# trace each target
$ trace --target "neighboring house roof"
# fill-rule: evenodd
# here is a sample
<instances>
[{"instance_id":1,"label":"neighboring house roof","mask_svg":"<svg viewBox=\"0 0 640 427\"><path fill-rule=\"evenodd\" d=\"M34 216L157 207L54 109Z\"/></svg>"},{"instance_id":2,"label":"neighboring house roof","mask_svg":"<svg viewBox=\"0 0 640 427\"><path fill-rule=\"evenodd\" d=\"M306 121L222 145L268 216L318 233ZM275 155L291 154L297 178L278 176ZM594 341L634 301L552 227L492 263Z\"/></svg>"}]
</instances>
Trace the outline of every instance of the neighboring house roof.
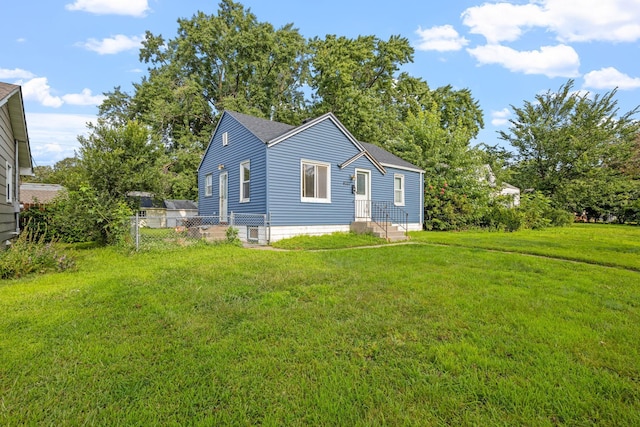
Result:
<instances>
[{"instance_id":1,"label":"neighboring house roof","mask_svg":"<svg viewBox=\"0 0 640 427\"><path fill-rule=\"evenodd\" d=\"M191 200L164 200L164 204L166 209L171 210L197 210L198 208L196 202Z\"/></svg>"},{"instance_id":2,"label":"neighboring house roof","mask_svg":"<svg viewBox=\"0 0 640 427\"><path fill-rule=\"evenodd\" d=\"M396 167L421 172L425 171L412 164L373 144L357 141L350 133L332 113L328 113L314 119L306 121L299 126L295 126L231 111L225 111L224 114L228 114L235 119L249 131L266 144L271 146L280 142L324 120L329 119L333 121L343 132L352 143L360 150L384 173L384 166ZM352 159L345 160L344 166L359 157L358 155Z\"/></svg>"},{"instance_id":3,"label":"neighboring house roof","mask_svg":"<svg viewBox=\"0 0 640 427\"><path fill-rule=\"evenodd\" d=\"M21 175L32 175L32 160L26 121L23 103L21 86L0 82L0 108L7 103L13 134L13 138L18 141L18 159Z\"/></svg>"},{"instance_id":4,"label":"neighboring house roof","mask_svg":"<svg viewBox=\"0 0 640 427\"><path fill-rule=\"evenodd\" d=\"M61 192L66 190L62 185L56 184L32 183L22 183L20 186L20 203L28 204L37 203L50 203Z\"/></svg>"}]
</instances>

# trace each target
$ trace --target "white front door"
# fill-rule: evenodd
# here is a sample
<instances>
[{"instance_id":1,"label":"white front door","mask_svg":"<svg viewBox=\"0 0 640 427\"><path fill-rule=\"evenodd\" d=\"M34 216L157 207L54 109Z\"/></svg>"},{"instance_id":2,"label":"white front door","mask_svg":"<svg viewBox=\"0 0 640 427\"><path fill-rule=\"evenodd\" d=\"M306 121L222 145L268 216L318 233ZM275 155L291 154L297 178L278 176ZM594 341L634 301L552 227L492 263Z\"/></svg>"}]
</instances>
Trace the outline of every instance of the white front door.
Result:
<instances>
[{"instance_id":1,"label":"white front door","mask_svg":"<svg viewBox=\"0 0 640 427\"><path fill-rule=\"evenodd\" d=\"M219 212L221 222L227 222L228 210L228 172L221 172L219 179Z\"/></svg>"},{"instance_id":2,"label":"white front door","mask_svg":"<svg viewBox=\"0 0 640 427\"><path fill-rule=\"evenodd\" d=\"M366 170L360 170L356 169L355 174L355 221L371 221L371 199L370 194L371 194L370 171Z\"/></svg>"}]
</instances>

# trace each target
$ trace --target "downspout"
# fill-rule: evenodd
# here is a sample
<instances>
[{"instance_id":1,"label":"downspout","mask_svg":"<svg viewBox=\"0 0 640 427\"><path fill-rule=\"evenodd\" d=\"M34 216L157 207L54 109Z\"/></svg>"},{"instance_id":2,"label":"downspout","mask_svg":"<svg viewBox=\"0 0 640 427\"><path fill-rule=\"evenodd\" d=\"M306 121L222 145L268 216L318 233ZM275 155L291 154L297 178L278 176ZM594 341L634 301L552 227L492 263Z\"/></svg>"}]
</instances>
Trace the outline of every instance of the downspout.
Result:
<instances>
[{"instance_id":1,"label":"downspout","mask_svg":"<svg viewBox=\"0 0 640 427\"><path fill-rule=\"evenodd\" d=\"M19 235L20 231L20 222L19 224L20 213L19 182L20 173L19 170L19 141L15 138L15 153L14 180L13 191L15 196L13 199L13 205L15 214L16 228L16 234Z\"/></svg>"}]
</instances>

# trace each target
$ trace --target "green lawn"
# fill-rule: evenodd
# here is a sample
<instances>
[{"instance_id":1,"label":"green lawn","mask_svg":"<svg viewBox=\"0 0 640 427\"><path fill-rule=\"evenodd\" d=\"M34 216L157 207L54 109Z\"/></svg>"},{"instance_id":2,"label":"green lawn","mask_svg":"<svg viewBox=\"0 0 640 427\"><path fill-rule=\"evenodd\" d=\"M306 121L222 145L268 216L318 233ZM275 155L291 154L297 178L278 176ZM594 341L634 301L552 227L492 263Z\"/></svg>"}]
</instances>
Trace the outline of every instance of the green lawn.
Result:
<instances>
[{"instance_id":1,"label":"green lawn","mask_svg":"<svg viewBox=\"0 0 640 427\"><path fill-rule=\"evenodd\" d=\"M77 271L0 282L0 425L193 425L640 425L640 273L631 269L637 267L638 240L637 227L584 227L517 233L413 233L411 245L332 251L263 251L230 246L202 246L125 255L111 249L78 250ZM580 260L586 235L599 254L577 262L505 252L518 250Z\"/></svg>"}]
</instances>

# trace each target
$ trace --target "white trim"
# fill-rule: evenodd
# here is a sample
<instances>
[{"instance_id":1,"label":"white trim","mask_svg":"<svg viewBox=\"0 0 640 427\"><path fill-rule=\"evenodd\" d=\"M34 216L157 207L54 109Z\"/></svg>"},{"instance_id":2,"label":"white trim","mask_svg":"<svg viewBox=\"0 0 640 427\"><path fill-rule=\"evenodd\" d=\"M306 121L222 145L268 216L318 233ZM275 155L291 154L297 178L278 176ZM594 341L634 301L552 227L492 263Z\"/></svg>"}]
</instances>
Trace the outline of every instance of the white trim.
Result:
<instances>
[{"instance_id":1,"label":"white trim","mask_svg":"<svg viewBox=\"0 0 640 427\"><path fill-rule=\"evenodd\" d=\"M239 203L246 203L250 202L250 187L251 176L250 160L246 160L241 162L240 161L239 182ZM247 165L247 169L249 172L249 180L247 181L244 180L244 166ZM248 195L249 197L245 197L248 196L244 194L244 185L245 183L249 184Z\"/></svg>"},{"instance_id":2,"label":"white trim","mask_svg":"<svg viewBox=\"0 0 640 427\"><path fill-rule=\"evenodd\" d=\"M212 197L213 181L213 173L209 173L205 175L205 186L204 184L205 190L205 197Z\"/></svg>"},{"instance_id":3,"label":"white trim","mask_svg":"<svg viewBox=\"0 0 640 427\"><path fill-rule=\"evenodd\" d=\"M387 167L403 170L414 172L423 173L425 173L425 171L420 169L415 168L411 168L388 163L381 163L382 166Z\"/></svg>"},{"instance_id":4,"label":"white trim","mask_svg":"<svg viewBox=\"0 0 640 427\"><path fill-rule=\"evenodd\" d=\"M371 200L373 199L372 194L372 175L371 170L359 168L355 168L354 171L355 180L354 182L355 186L354 203L354 217L356 221L371 221ZM358 184L358 175L361 174L366 176L366 183L365 194L362 195L357 192L359 191Z\"/></svg>"},{"instance_id":5,"label":"white trim","mask_svg":"<svg viewBox=\"0 0 640 427\"><path fill-rule=\"evenodd\" d=\"M402 174L394 174L393 187L393 197L394 205L397 206L405 206L405 176ZM401 186L400 190L401 194L401 201L396 201L396 192L397 190L395 184L397 178L400 178Z\"/></svg>"},{"instance_id":6,"label":"white trim","mask_svg":"<svg viewBox=\"0 0 640 427\"><path fill-rule=\"evenodd\" d=\"M344 126L333 113L330 112L307 122L302 125L295 128L267 142L268 148L291 137L323 121L328 119L334 123L360 151L366 151L362 145L357 140Z\"/></svg>"},{"instance_id":7,"label":"white trim","mask_svg":"<svg viewBox=\"0 0 640 427\"><path fill-rule=\"evenodd\" d=\"M228 146L229 143L228 138L228 132L224 132L222 135L222 145L223 147Z\"/></svg>"},{"instance_id":8,"label":"white trim","mask_svg":"<svg viewBox=\"0 0 640 427\"><path fill-rule=\"evenodd\" d=\"M228 171L222 171L219 176L219 189L218 193L219 197L218 199L219 203L219 209L220 220L226 222L228 219L228 204L229 184ZM222 185L223 177L224 175L225 186ZM225 206L223 206L223 200L225 201ZM223 198L223 193L225 197Z\"/></svg>"},{"instance_id":9,"label":"white trim","mask_svg":"<svg viewBox=\"0 0 640 427\"><path fill-rule=\"evenodd\" d=\"M300 164L300 198L301 202L306 203L331 203L331 164L329 163L305 159L301 159ZM304 165L309 165L326 167L327 171L326 184L326 198L314 197L304 197ZM317 184L318 181L316 179L314 191L316 194L318 189ZM316 173L314 176L318 175Z\"/></svg>"}]
</instances>

